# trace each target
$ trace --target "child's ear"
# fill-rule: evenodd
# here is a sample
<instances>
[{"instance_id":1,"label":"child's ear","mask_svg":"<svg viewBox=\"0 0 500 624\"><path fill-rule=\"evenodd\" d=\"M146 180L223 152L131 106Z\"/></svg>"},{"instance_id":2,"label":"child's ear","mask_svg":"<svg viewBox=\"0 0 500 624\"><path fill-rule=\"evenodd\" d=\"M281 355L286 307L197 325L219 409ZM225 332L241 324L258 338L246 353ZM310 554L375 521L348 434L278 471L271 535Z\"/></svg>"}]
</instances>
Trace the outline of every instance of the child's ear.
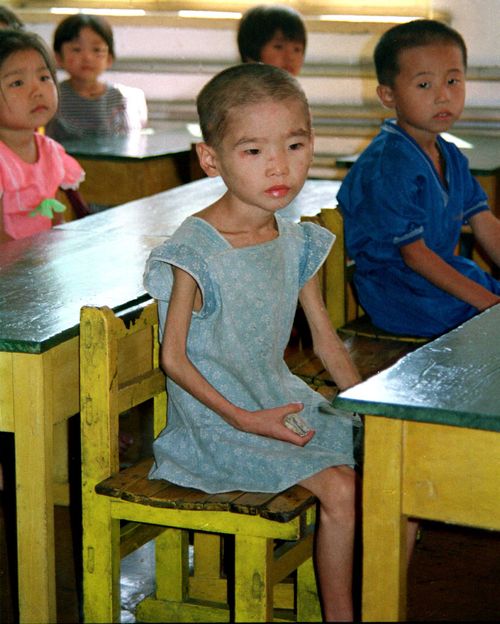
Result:
<instances>
[{"instance_id":1,"label":"child's ear","mask_svg":"<svg viewBox=\"0 0 500 624\"><path fill-rule=\"evenodd\" d=\"M387 85L383 85L379 84L377 87L377 94L383 106L387 108L395 108L396 104L395 103L394 91L391 87Z\"/></svg>"},{"instance_id":2,"label":"child's ear","mask_svg":"<svg viewBox=\"0 0 500 624\"><path fill-rule=\"evenodd\" d=\"M219 175L215 150L205 142L201 142L196 144L196 150L201 167L208 177L215 177Z\"/></svg>"}]
</instances>

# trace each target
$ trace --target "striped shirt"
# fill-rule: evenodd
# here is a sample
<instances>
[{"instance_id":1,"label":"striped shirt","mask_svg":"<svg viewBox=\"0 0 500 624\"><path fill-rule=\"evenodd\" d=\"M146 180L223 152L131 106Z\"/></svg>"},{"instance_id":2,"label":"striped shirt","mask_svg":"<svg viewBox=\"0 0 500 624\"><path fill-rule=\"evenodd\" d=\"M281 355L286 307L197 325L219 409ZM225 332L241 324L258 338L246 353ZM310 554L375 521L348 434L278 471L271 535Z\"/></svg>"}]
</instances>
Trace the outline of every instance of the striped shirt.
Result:
<instances>
[{"instance_id":1,"label":"striped shirt","mask_svg":"<svg viewBox=\"0 0 500 624\"><path fill-rule=\"evenodd\" d=\"M60 141L92 135L107 136L126 134L132 130L140 129L146 125L147 119L147 107L144 92L140 89L116 84L107 86L105 93L98 98L92 99L82 97L75 92L71 86L68 79L60 84L59 107L57 115L47 124L46 134L56 140Z\"/></svg>"}]
</instances>

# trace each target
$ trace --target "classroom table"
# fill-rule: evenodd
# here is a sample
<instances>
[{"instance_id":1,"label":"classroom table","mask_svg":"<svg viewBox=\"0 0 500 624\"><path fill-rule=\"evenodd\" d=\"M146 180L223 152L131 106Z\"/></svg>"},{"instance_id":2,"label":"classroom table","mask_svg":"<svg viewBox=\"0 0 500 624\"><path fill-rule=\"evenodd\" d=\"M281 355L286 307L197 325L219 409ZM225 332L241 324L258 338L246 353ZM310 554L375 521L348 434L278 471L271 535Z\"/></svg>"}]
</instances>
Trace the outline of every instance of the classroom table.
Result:
<instances>
[{"instance_id":1,"label":"classroom table","mask_svg":"<svg viewBox=\"0 0 500 624\"><path fill-rule=\"evenodd\" d=\"M363 485L363 566L362 611L363 621L406 621L406 549L405 536L408 516L499 531L500 525L500 304L475 317L454 330L408 354L392 367L338 395L335 406L365 413L365 455Z\"/></svg>"},{"instance_id":2,"label":"classroom table","mask_svg":"<svg viewBox=\"0 0 500 624\"><path fill-rule=\"evenodd\" d=\"M500 136L477 134L466 131L451 132L453 133L445 133L444 138L456 143L459 148L469 161L469 167L471 172L477 179L488 196L489 204L494 214L500 218ZM356 161L360 153L337 157L336 162L337 167L350 168Z\"/></svg>"},{"instance_id":3,"label":"classroom table","mask_svg":"<svg viewBox=\"0 0 500 624\"><path fill-rule=\"evenodd\" d=\"M103 137L87 136L80 139L62 140L60 141L68 153L77 159L85 171L85 180L80 186L80 191L87 202L101 206L114 206L166 190L190 181L190 166L191 144L199 140L190 134L185 124L161 131L150 129L132 132L123 136Z\"/></svg>"},{"instance_id":4,"label":"classroom table","mask_svg":"<svg viewBox=\"0 0 500 624\"><path fill-rule=\"evenodd\" d=\"M68 499L61 448L65 443L64 428L70 416L79 413L79 316L82 305L106 305L117 311L149 299L142 283L144 266L151 249L170 236L183 219L222 195L226 188L219 178L207 178L60 226L30 238L0 244L0 424L0 431L14 432L16 461L17 523L20 618L21 623L56 622L53 504L59 502L67 504ZM317 214L324 206L335 205L339 184L335 182L310 180L284 214L297 221L301 216Z\"/></svg>"}]
</instances>

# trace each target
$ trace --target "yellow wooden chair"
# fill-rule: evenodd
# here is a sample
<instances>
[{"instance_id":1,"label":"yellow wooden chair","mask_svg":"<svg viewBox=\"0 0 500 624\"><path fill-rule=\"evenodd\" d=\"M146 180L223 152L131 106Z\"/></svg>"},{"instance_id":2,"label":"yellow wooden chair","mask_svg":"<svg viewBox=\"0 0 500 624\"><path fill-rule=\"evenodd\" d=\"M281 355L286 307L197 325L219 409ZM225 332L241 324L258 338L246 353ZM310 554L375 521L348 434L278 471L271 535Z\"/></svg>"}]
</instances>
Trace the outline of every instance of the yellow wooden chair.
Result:
<instances>
[{"instance_id":1,"label":"yellow wooden chair","mask_svg":"<svg viewBox=\"0 0 500 624\"><path fill-rule=\"evenodd\" d=\"M333 248L323 266L320 275L325 303L333 325L343 336L355 335L384 340L399 341L413 343L425 343L428 339L420 337L398 335L387 332L375 326L358 301L354 287L353 280L355 266L353 261L348 259L345 248L344 227L342 215L339 208L323 208L320 214L312 219L335 234L336 238Z\"/></svg>"},{"instance_id":2,"label":"yellow wooden chair","mask_svg":"<svg viewBox=\"0 0 500 624\"><path fill-rule=\"evenodd\" d=\"M156 537L156 592L137 607L137 620L150 622L269 621L283 617L298 621L321 621L312 558L316 500L309 491L297 485L280 494L235 492L211 495L164 481L147 479L152 457L120 471L118 455L118 421L120 413L152 398L154 408L154 435L158 434L166 423L166 397L164 376L158 365L158 327L156 303L149 302L119 319L109 308L83 307L81 314L81 396L84 620L91 623L119 621L120 605L119 587L120 557L152 538ZM194 570L189 570L188 550L190 539L194 545ZM227 554L235 549L232 564ZM145 529L146 536L138 534Z\"/></svg>"}]
</instances>

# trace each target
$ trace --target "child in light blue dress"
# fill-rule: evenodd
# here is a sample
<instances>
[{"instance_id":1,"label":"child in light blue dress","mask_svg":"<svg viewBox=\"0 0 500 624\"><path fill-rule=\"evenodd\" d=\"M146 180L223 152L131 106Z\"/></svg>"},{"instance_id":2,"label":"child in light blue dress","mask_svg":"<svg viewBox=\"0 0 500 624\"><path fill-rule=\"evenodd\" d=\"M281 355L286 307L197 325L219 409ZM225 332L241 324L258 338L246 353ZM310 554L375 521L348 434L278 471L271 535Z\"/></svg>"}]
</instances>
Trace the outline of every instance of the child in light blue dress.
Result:
<instances>
[{"instance_id":1,"label":"child in light blue dress","mask_svg":"<svg viewBox=\"0 0 500 624\"><path fill-rule=\"evenodd\" d=\"M169 399L168 425L154 443L155 464L150 476L211 492L239 490L278 492L298 483L311 490L320 501L316 562L325 620L352 620L352 559L354 524L353 428L358 424L352 414L333 409L327 401L290 372L283 359L299 299L310 325L315 350L339 387L344 389L360 381L358 373L330 323L321 295L316 274L334 242L330 232L312 223L297 224L280 216L278 211L290 203L303 187L312 157L313 143L308 103L297 81L284 70L264 64L243 64L221 72L204 87L197 100L204 142L197 146L201 166L209 176L221 175L229 190L215 203L187 219L169 240L152 252L145 271L145 287L158 300L162 335L161 362L166 373ZM288 425L289 415L304 419L302 435Z\"/></svg>"}]
</instances>

